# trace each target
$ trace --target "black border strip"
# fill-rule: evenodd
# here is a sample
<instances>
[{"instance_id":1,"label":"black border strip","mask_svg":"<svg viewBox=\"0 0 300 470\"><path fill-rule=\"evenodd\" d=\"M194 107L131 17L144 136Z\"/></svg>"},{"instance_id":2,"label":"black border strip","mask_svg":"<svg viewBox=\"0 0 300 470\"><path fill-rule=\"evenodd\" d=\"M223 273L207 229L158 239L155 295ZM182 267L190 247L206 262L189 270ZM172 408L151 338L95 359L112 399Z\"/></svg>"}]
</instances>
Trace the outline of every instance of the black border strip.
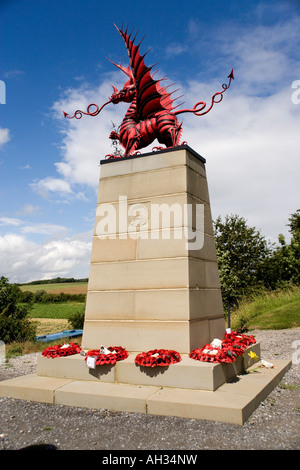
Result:
<instances>
[{"instance_id":1,"label":"black border strip","mask_svg":"<svg viewBox=\"0 0 300 470\"><path fill-rule=\"evenodd\" d=\"M171 152L184 149L187 150L202 162L206 164L206 160L199 154L186 144L181 145L176 147L168 148L162 150L150 152L148 153L135 155L112 159L106 159L100 160L100 165L105 164L118 162L128 160L151 156L158 154L164 153Z\"/></svg>"}]
</instances>

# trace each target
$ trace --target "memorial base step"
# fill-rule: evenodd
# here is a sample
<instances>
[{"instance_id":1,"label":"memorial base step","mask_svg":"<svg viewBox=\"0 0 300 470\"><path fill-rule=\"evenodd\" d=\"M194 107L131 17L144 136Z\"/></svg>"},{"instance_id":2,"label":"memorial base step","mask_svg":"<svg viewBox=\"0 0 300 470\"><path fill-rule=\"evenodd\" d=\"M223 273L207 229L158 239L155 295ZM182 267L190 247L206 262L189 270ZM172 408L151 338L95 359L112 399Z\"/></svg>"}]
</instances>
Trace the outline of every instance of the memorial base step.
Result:
<instances>
[{"instance_id":1,"label":"memorial base step","mask_svg":"<svg viewBox=\"0 0 300 470\"><path fill-rule=\"evenodd\" d=\"M132 412L152 415L171 416L192 419L206 420L243 425L248 418L275 387L290 367L292 361L276 360L273 364L274 368L259 367L261 362L257 362L253 371L237 375L232 381L224 383L215 390L200 390L187 388L152 385L144 385L101 381L97 380L76 380L68 378L45 376L34 374L18 377L0 382L0 396L45 403L96 409L105 409L115 412Z\"/></svg>"},{"instance_id":2,"label":"memorial base step","mask_svg":"<svg viewBox=\"0 0 300 470\"><path fill-rule=\"evenodd\" d=\"M121 383L135 385L140 385L202 390L209 390L214 391L224 383L232 380L245 369L255 364L255 361L249 357L248 352L253 351L260 360L260 343L249 346L246 350L243 357L238 357L235 362L226 364L202 362L192 359L186 354L181 355L182 360L167 367L143 367L135 364L134 360L137 353L130 353L127 359L120 361L113 365L100 365L93 369L87 367L84 357L78 354L72 356L52 358L47 358L41 355L38 359L38 363L37 374L42 376L55 377L77 380L83 380L98 381L108 383Z\"/></svg>"}]
</instances>

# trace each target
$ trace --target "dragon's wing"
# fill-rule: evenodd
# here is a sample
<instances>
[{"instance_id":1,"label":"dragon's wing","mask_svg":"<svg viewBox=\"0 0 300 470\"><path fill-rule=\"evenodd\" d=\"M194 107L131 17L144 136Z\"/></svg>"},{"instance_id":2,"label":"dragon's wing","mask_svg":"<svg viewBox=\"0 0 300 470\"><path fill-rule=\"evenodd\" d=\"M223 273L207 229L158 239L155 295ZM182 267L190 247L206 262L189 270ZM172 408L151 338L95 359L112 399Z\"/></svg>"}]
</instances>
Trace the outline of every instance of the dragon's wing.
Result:
<instances>
[{"instance_id":1,"label":"dragon's wing","mask_svg":"<svg viewBox=\"0 0 300 470\"><path fill-rule=\"evenodd\" d=\"M160 111L167 110L171 112L173 108L173 101L170 97L172 93L167 93L166 88L160 85L161 80L154 80L151 74L151 70L154 66L148 67L145 64L144 59L147 53L147 51L142 57L139 51L139 47L142 41L137 46L134 42L137 35L131 40L132 30L130 34L129 34L121 28L116 27L124 40L128 53L131 67L136 86L137 106L138 119L143 120L150 117Z\"/></svg>"}]
</instances>

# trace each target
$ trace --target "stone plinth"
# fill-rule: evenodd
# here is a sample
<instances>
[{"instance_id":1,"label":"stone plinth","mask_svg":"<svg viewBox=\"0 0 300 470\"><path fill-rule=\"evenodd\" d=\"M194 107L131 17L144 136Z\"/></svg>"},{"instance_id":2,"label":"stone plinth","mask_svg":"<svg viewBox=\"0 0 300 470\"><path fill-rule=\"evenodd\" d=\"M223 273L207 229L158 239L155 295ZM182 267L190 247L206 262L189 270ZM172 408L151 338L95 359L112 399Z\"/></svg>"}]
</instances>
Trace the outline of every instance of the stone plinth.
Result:
<instances>
[{"instance_id":1,"label":"stone plinth","mask_svg":"<svg viewBox=\"0 0 300 470\"><path fill-rule=\"evenodd\" d=\"M137 365L134 360L136 355L135 353L129 353L129 357L112 365L104 365L98 366L94 369L88 368L85 359L79 354L72 356L62 357L50 359L41 355L38 359L37 375L43 377L53 377L65 379L129 384L140 386L145 386L154 385L160 387L215 391L224 384L236 378L237 375L244 373L244 370L254 365L256 361L249 358L248 353L251 351L256 353L258 358L260 357L260 344L257 343L247 348L243 357L239 356L235 362L227 364L203 362L195 360L186 355L182 355L182 360L170 366L164 366L152 368Z\"/></svg>"},{"instance_id":2,"label":"stone plinth","mask_svg":"<svg viewBox=\"0 0 300 470\"><path fill-rule=\"evenodd\" d=\"M122 346L129 351L143 351L156 348L174 349L181 353L188 353L196 347L200 347L215 338L224 338L225 326L212 223L209 196L204 159L186 145L175 149L117 160L102 161L91 260L82 345L86 349L100 348L100 344Z\"/></svg>"}]
</instances>

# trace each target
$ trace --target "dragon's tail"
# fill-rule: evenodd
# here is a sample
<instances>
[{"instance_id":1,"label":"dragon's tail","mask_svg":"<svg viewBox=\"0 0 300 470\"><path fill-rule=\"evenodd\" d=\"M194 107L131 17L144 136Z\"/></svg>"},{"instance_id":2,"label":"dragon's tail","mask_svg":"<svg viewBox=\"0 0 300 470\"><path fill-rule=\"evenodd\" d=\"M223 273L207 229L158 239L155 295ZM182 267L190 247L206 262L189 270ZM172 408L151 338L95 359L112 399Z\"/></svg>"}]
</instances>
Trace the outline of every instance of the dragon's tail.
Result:
<instances>
[{"instance_id":1,"label":"dragon's tail","mask_svg":"<svg viewBox=\"0 0 300 470\"><path fill-rule=\"evenodd\" d=\"M204 111L206 107L206 102L202 101L197 102L192 109L184 109L176 111L172 114L177 115L188 112L192 112L194 114L198 116L202 116L208 113L212 108L215 103L217 103L221 102L223 98L223 93L230 87L231 81L234 80L233 68L227 78L229 78L229 83L227 84L222 84L223 91L215 93L212 97L210 107Z\"/></svg>"},{"instance_id":2,"label":"dragon's tail","mask_svg":"<svg viewBox=\"0 0 300 470\"><path fill-rule=\"evenodd\" d=\"M74 111L76 112L72 115L74 116L69 116L69 114L63 111L64 117L67 118L72 119L75 117L76 119L80 119L81 118L83 114L93 116L97 116L105 106L111 102L111 100L109 100L100 107L96 104L92 103L88 105L87 110L86 112L80 110ZM97 108L93 111L90 111L91 106Z\"/></svg>"}]
</instances>

